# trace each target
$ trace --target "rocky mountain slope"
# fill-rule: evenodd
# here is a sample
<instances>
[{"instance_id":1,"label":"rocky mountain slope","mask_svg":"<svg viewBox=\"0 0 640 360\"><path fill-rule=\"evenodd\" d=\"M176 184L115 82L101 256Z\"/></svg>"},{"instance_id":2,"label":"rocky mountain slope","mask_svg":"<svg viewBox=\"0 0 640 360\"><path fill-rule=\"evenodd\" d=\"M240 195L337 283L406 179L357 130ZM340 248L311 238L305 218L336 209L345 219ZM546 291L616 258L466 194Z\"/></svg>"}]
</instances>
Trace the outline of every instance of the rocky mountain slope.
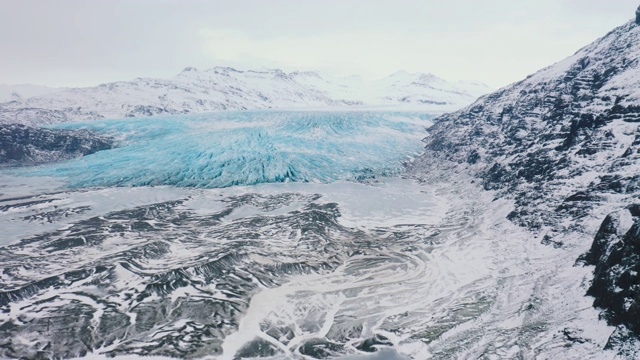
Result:
<instances>
[{"instance_id":1,"label":"rocky mountain slope","mask_svg":"<svg viewBox=\"0 0 640 360\"><path fill-rule=\"evenodd\" d=\"M431 111L451 111L470 103L490 90L485 84L469 82L451 83L430 74L411 74L399 72L377 81L369 82L355 76L341 78L322 75L316 72L298 72L286 73L280 70L242 71L226 67L216 67L203 71L193 68L187 68L171 79L139 78L131 81L115 82L88 88L75 88L24 99L18 96L12 101L0 105L0 123L20 123L30 125L107 118L117 118L171 114L198 113L225 110L310 107L383 106L417 107Z\"/></svg>"},{"instance_id":2,"label":"rocky mountain slope","mask_svg":"<svg viewBox=\"0 0 640 360\"><path fill-rule=\"evenodd\" d=\"M83 130L68 130L35 128L17 124L10 124L6 125L0 124L0 166L33 164L63 160L86 155L114 147L113 139L93 134Z\"/></svg>"},{"instance_id":3,"label":"rocky mountain slope","mask_svg":"<svg viewBox=\"0 0 640 360\"><path fill-rule=\"evenodd\" d=\"M595 264L595 276L588 292L596 298L594 305L604 310L602 314L612 325L623 325L610 339L609 346L628 342L627 330L640 337L640 261L638 257L640 220L637 204L640 190L640 24L628 22L564 60L483 98L468 107L440 117L430 131L425 154L411 166L417 176L430 180L439 176L451 179L462 173L472 173L485 190L495 191L496 198L512 198L514 207L508 218L518 224L531 229L537 240L563 251L586 252L596 235L591 252L577 264ZM606 218L599 230L599 225L608 212L616 212ZM567 273L573 264L567 264L567 269L558 271Z\"/></svg>"}]
</instances>

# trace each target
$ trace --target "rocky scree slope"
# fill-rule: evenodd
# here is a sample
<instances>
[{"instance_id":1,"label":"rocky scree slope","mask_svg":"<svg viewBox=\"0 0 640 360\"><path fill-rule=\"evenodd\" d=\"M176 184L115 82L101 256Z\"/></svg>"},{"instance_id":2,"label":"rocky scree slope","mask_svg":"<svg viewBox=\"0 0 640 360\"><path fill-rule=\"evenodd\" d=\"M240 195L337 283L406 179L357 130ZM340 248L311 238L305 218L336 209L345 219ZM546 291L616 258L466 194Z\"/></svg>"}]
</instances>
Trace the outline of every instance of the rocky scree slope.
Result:
<instances>
[{"instance_id":1,"label":"rocky scree slope","mask_svg":"<svg viewBox=\"0 0 640 360\"><path fill-rule=\"evenodd\" d=\"M560 248L580 246L586 248L597 232L591 251L584 257L584 263L595 265L595 277L588 294L595 296L595 306L604 309L602 314L612 324L625 326L620 328L640 336L640 208L640 100L640 25L629 22L580 50L572 56L540 71L519 82L483 97L468 107L439 118L430 130L425 154L411 165L413 173L424 179L470 173L480 180L483 189L495 191L496 198L513 198L514 209L508 216L510 220L530 229L542 242ZM598 232L598 225L608 212L613 212L605 220ZM625 337L611 336L611 345ZM578 239L576 243L565 243L565 239Z\"/></svg>"},{"instance_id":2,"label":"rocky scree slope","mask_svg":"<svg viewBox=\"0 0 640 360\"><path fill-rule=\"evenodd\" d=\"M490 90L485 84L470 82L449 82L430 74L413 74L399 72L374 82L368 82L356 76L340 78L320 74L316 72L296 72L286 73L281 70L242 71L226 67L216 67L206 70L187 68L171 79L139 78L131 81L115 82L87 88L73 88L28 98L20 98L0 104L0 123L18 123L33 125L111 118L118 118L175 114L199 113L226 110L310 107L330 108L367 105L372 106L418 107L432 111L450 111L465 106Z\"/></svg>"}]
</instances>

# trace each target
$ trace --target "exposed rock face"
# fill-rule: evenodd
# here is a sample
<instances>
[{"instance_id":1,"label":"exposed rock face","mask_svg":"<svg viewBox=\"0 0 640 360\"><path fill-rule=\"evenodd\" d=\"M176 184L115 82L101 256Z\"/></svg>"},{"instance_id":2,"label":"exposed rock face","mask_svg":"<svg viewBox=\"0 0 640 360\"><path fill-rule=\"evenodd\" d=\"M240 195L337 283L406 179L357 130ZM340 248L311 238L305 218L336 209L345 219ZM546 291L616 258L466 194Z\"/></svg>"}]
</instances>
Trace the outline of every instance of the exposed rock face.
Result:
<instances>
[{"instance_id":1,"label":"exposed rock face","mask_svg":"<svg viewBox=\"0 0 640 360\"><path fill-rule=\"evenodd\" d=\"M0 164L31 164L63 160L90 154L102 150L113 148L113 140L107 138L94 135L86 131L75 131L35 128L22 125L0 125Z\"/></svg>"},{"instance_id":2,"label":"exposed rock face","mask_svg":"<svg viewBox=\"0 0 640 360\"><path fill-rule=\"evenodd\" d=\"M440 117L430 131L425 154L411 165L416 175L428 180L433 173L449 174L470 173L479 178L484 189L495 191L496 197L512 199L515 207L508 217L514 222L530 229L543 243L559 248L567 246L561 239L573 234L572 239L588 239L593 235L594 223L601 215L619 209L605 220L587 257L588 263L596 265L595 279L588 293L596 297L595 306L605 310L606 318L613 324L623 324L640 336L640 306L637 302L640 297L640 239L637 207L627 207L640 198L640 28L631 20L570 57L519 82L484 97L465 109ZM587 247L578 240L569 245Z\"/></svg>"},{"instance_id":3,"label":"exposed rock face","mask_svg":"<svg viewBox=\"0 0 640 360\"><path fill-rule=\"evenodd\" d=\"M640 5L636 11L636 24L640 24Z\"/></svg>"},{"instance_id":4,"label":"exposed rock face","mask_svg":"<svg viewBox=\"0 0 640 360\"><path fill-rule=\"evenodd\" d=\"M626 325L633 333L640 334L640 204L635 204L626 209L609 214L602 223L591 248L584 258L587 263L595 266L593 283L589 289L588 294L595 297L595 306L605 309L604 315L611 323Z\"/></svg>"}]
</instances>

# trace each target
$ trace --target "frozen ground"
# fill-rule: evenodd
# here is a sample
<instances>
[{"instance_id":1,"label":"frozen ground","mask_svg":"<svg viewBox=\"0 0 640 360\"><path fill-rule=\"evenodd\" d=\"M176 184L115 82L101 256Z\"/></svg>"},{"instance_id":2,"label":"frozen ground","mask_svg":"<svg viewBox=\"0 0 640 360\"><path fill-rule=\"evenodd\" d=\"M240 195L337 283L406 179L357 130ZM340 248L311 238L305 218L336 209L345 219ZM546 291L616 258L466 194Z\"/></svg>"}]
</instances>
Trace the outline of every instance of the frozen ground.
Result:
<instances>
[{"instance_id":1,"label":"frozen ground","mask_svg":"<svg viewBox=\"0 0 640 360\"><path fill-rule=\"evenodd\" d=\"M399 358L613 358L601 350L612 330L598 319L590 299L583 296L590 269L572 266L575 258L586 249L555 249L530 240L528 234L504 219L510 208L468 188L427 186L410 180L390 178L368 184L343 182L329 184L289 183L215 189L187 189L171 187L109 188L70 190L58 187L48 179L30 178L31 186L12 191L17 181L3 176L0 221L11 243L0 255L5 269L0 278L2 297L1 319L3 356L33 356L38 351L66 356L144 355L220 357L325 358L359 356L376 359L375 349L391 348L382 354Z\"/></svg>"}]
</instances>

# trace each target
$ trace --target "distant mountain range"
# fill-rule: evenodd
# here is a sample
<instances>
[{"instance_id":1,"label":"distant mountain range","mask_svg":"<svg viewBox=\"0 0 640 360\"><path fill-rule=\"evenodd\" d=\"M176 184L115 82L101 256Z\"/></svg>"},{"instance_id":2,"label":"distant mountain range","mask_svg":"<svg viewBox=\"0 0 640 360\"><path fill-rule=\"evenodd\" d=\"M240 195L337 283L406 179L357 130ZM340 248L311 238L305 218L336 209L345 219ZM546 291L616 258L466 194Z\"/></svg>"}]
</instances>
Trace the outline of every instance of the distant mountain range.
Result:
<instances>
[{"instance_id":1,"label":"distant mountain range","mask_svg":"<svg viewBox=\"0 0 640 360\"><path fill-rule=\"evenodd\" d=\"M0 103L14 101L20 101L28 98L45 95L60 91L66 90L66 88L58 88L43 86L27 84L11 85L4 84L0 84Z\"/></svg>"},{"instance_id":2,"label":"distant mountain range","mask_svg":"<svg viewBox=\"0 0 640 360\"><path fill-rule=\"evenodd\" d=\"M418 109L439 112L452 111L469 104L482 95L491 91L487 85L475 82L449 82L432 74L397 72L380 80L368 81L358 76L340 77L331 76L312 71L287 73L278 69L251 70L243 71L227 67L216 67L204 70L188 67L171 79L145 78L103 84L93 87L59 89L25 85L12 86L0 84L0 119L0 123L18 123L31 125L110 118L118 118L174 114L198 113L224 110L308 108L380 107L394 109Z\"/></svg>"}]
</instances>

